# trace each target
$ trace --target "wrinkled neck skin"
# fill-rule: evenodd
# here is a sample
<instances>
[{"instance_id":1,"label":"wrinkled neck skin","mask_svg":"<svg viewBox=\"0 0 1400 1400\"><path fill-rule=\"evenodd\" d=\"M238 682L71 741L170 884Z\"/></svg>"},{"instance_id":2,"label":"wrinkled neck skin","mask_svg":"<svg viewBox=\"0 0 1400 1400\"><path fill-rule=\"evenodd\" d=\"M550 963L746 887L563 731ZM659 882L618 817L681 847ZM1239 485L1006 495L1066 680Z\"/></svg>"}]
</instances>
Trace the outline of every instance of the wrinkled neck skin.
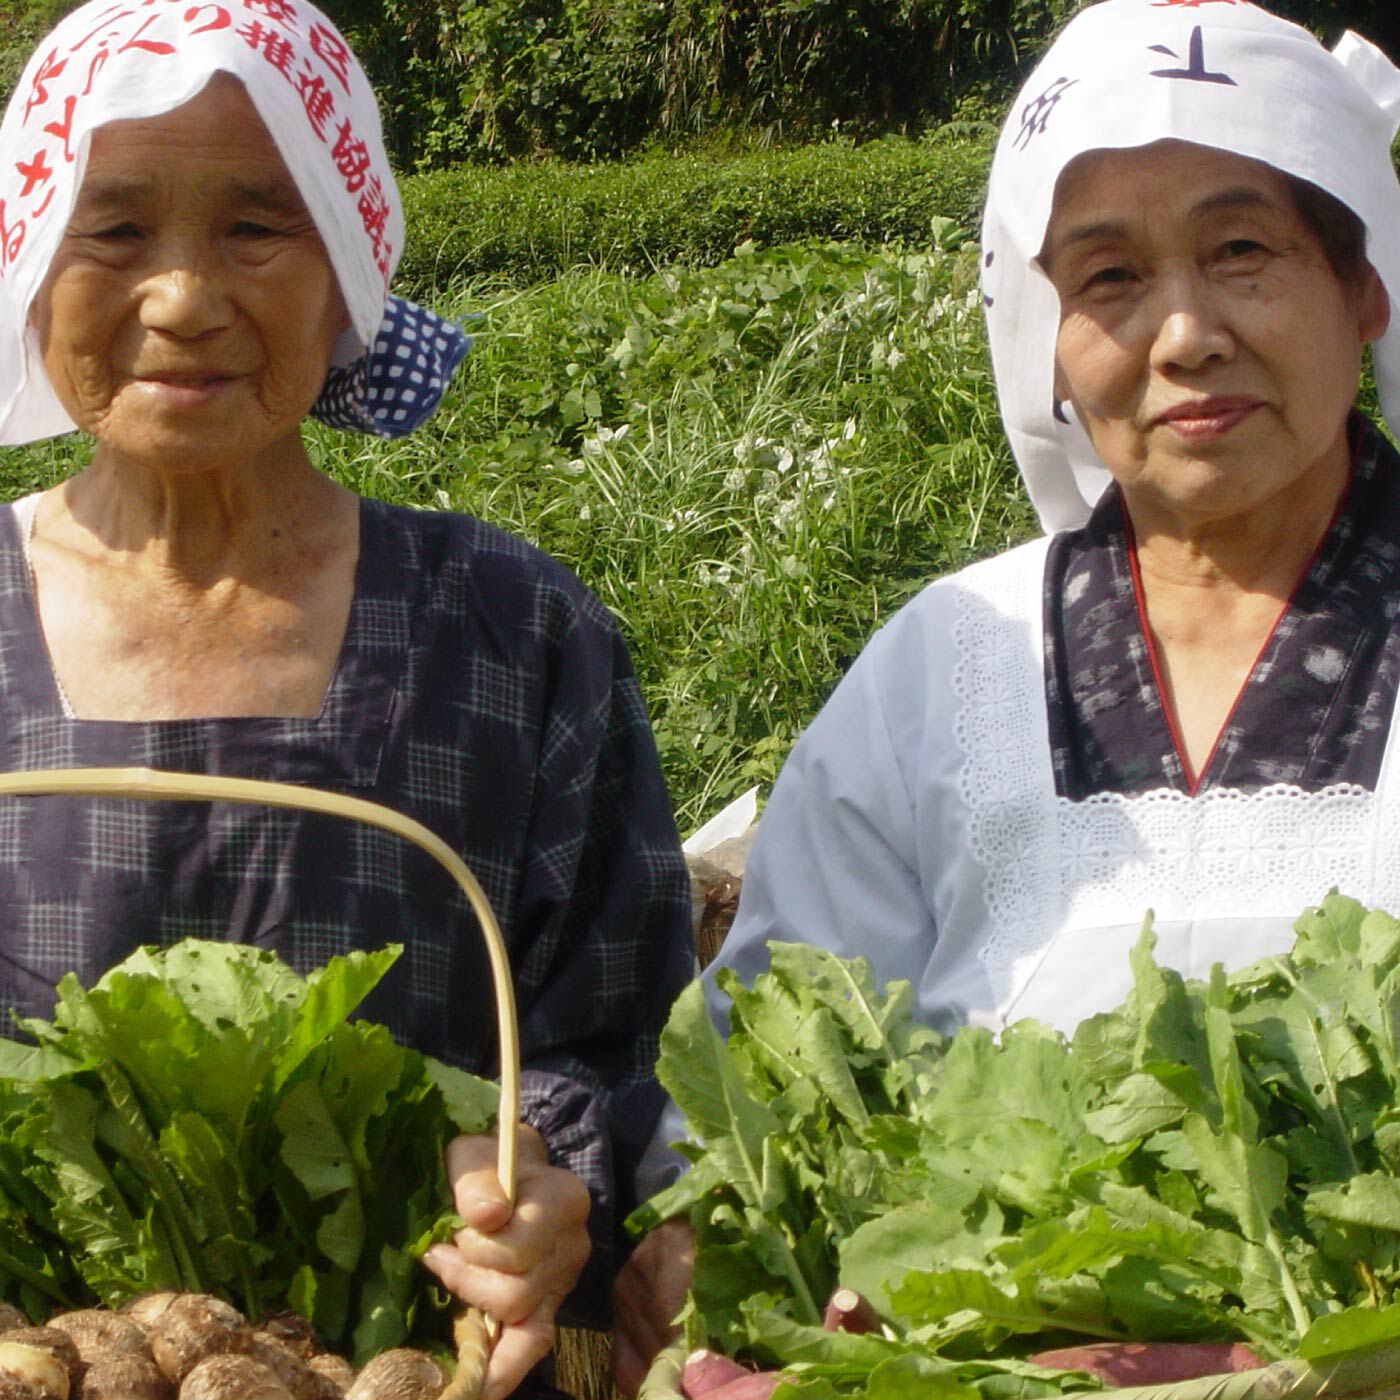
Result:
<instances>
[{"instance_id":1,"label":"wrinkled neck skin","mask_svg":"<svg viewBox=\"0 0 1400 1400\"><path fill-rule=\"evenodd\" d=\"M1227 605L1231 595L1261 595L1285 604L1329 529L1350 478L1350 453L1345 428L1327 458L1283 491L1256 506L1239 512L1195 516L1171 511L1152 493L1120 488L1135 537L1144 590L1150 604L1165 602L1164 595L1181 589L1192 595L1193 606Z\"/></svg>"},{"instance_id":2,"label":"wrinkled neck skin","mask_svg":"<svg viewBox=\"0 0 1400 1400\"><path fill-rule=\"evenodd\" d=\"M50 530L65 533L63 516L98 551L146 574L198 592L224 581L252 582L303 569L335 539L344 539L357 515L357 497L314 468L298 433L286 439L257 458L231 467L158 467L123 459L99 444L88 467L61 487L44 518Z\"/></svg>"}]
</instances>

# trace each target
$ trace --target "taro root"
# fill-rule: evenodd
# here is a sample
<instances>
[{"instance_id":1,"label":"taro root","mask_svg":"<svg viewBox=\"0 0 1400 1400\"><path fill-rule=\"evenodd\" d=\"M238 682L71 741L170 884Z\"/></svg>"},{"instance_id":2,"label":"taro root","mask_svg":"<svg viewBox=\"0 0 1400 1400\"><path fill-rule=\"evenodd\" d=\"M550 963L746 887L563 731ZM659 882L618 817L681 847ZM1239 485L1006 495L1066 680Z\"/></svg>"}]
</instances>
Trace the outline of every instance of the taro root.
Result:
<instances>
[{"instance_id":1,"label":"taro root","mask_svg":"<svg viewBox=\"0 0 1400 1400\"><path fill-rule=\"evenodd\" d=\"M79 1393L80 1400L174 1400L175 1389L150 1357L128 1353L107 1355L93 1361L84 1373Z\"/></svg>"},{"instance_id":2,"label":"taro root","mask_svg":"<svg viewBox=\"0 0 1400 1400\"><path fill-rule=\"evenodd\" d=\"M345 1400L437 1400L447 1380L439 1364L424 1353L408 1348L398 1348L380 1354L367 1363L346 1395Z\"/></svg>"},{"instance_id":3,"label":"taro root","mask_svg":"<svg viewBox=\"0 0 1400 1400\"><path fill-rule=\"evenodd\" d=\"M296 1355L307 1361L326 1350L307 1319L292 1311L265 1316L257 1325L256 1333L286 1347Z\"/></svg>"},{"instance_id":4,"label":"taro root","mask_svg":"<svg viewBox=\"0 0 1400 1400\"><path fill-rule=\"evenodd\" d=\"M89 1365L102 1358L120 1355L137 1355L150 1359L151 1354L144 1330L129 1318L105 1309L91 1308L56 1314L48 1320L47 1327L64 1333L71 1339L82 1363Z\"/></svg>"},{"instance_id":5,"label":"taro root","mask_svg":"<svg viewBox=\"0 0 1400 1400\"><path fill-rule=\"evenodd\" d=\"M313 1372L323 1377L331 1388L329 1393L333 1400L340 1400L355 1382L355 1372L353 1366L344 1358L331 1352L323 1352L308 1359L308 1366Z\"/></svg>"},{"instance_id":6,"label":"taro root","mask_svg":"<svg viewBox=\"0 0 1400 1400\"><path fill-rule=\"evenodd\" d=\"M178 1400L292 1400L291 1393L266 1366L249 1356L233 1354L207 1356L188 1373L180 1387Z\"/></svg>"},{"instance_id":7,"label":"taro root","mask_svg":"<svg viewBox=\"0 0 1400 1400\"><path fill-rule=\"evenodd\" d=\"M207 1357L247 1350L249 1336L243 1316L232 1306L212 1296L197 1294L181 1294L174 1298L160 1313L147 1332L153 1358L161 1370L172 1382L181 1383L193 1368Z\"/></svg>"},{"instance_id":8,"label":"taro root","mask_svg":"<svg viewBox=\"0 0 1400 1400\"><path fill-rule=\"evenodd\" d=\"M283 1343L269 1339L266 1335L256 1332L248 1338L246 1353L270 1370L296 1400L338 1400L338 1393L327 1378L311 1369L305 1360Z\"/></svg>"},{"instance_id":9,"label":"taro root","mask_svg":"<svg viewBox=\"0 0 1400 1400\"><path fill-rule=\"evenodd\" d=\"M0 1339L0 1373L22 1383L35 1396L45 1400L68 1400L71 1388L68 1371L61 1361L50 1351L16 1342Z\"/></svg>"},{"instance_id":10,"label":"taro root","mask_svg":"<svg viewBox=\"0 0 1400 1400\"><path fill-rule=\"evenodd\" d=\"M121 1315L130 1319L147 1332L175 1299L185 1295L169 1290L163 1290L140 1295L129 1300L119 1310Z\"/></svg>"},{"instance_id":11,"label":"taro root","mask_svg":"<svg viewBox=\"0 0 1400 1400\"><path fill-rule=\"evenodd\" d=\"M67 1334L49 1327L34 1327L30 1326L11 1330L0 1337L0 1347L11 1345L21 1345L39 1350L51 1356L64 1371L70 1391L75 1391L83 1366L77 1348Z\"/></svg>"},{"instance_id":12,"label":"taro root","mask_svg":"<svg viewBox=\"0 0 1400 1400\"><path fill-rule=\"evenodd\" d=\"M0 1334L29 1325L28 1319L19 1309L8 1303L0 1302Z\"/></svg>"}]
</instances>

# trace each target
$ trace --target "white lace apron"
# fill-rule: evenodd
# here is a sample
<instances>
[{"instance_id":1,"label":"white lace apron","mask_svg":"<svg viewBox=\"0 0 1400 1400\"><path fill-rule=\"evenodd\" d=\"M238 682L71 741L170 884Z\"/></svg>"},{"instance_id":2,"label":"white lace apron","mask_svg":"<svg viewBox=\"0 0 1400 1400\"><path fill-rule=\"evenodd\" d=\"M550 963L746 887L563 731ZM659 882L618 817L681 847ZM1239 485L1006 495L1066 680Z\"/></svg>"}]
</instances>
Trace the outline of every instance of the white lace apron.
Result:
<instances>
[{"instance_id":1,"label":"white lace apron","mask_svg":"<svg viewBox=\"0 0 1400 1400\"><path fill-rule=\"evenodd\" d=\"M1048 541L1041 540L959 574L951 584L953 662L947 705L961 762L954 794L946 787L940 800L961 806L939 825L960 834L959 849L943 852L944 868L932 895L939 926L956 899L960 946L975 946L995 1011L969 1006L969 1019L996 1026L1030 1016L1070 1031L1084 1016L1117 1003L1130 985L1127 955L1148 910L1153 910L1159 960L1193 976L1205 976L1216 961L1234 968L1291 945L1294 919L1334 887L1366 903L1400 912L1400 784L1393 727L1375 794L1346 783L1310 793L1284 783L1253 793L1217 789L1193 798L1168 789L1133 797L1107 793L1076 803L1056 795L1050 754L1043 661L1043 579ZM984 927L974 931L966 922L979 908ZM938 977L936 955L928 975Z\"/></svg>"}]
</instances>

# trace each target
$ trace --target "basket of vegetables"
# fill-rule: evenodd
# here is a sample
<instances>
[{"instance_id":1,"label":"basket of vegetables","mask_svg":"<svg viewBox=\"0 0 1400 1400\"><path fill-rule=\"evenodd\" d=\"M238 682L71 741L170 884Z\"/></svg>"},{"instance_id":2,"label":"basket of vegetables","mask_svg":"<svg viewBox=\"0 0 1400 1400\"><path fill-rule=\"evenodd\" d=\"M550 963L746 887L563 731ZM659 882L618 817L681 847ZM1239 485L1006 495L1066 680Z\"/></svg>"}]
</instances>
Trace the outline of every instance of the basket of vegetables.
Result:
<instances>
[{"instance_id":1,"label":"basket of vegetables","mask_svg":"<svg viewBox=\"0 0 1400 1400\"><path fill-rule=\"evenodd\" d=\"M698 987L683 994L664 1035L660 1077L689 1120L691 1172L633 1216L636 1229L688 1217L696 1233L696 1269L680 1344L659 1358L647 1380L646 1400L798 1400L1037 1397L1111 1388L1117 1400L1209 1400L1400 1395L1400 921L1335 895L1300 918L1292 952L1199 982L1156 965L1149 927L1132 953L1134 988L1121 1006L1083 1023L1070 1038L1026 1021L998 1035L969 1027L948 1038L913 1024L908 986L875 987L867 965L796 945L773 945L771 969L746 987L730 972L719 979L732 1004L728 1040L715 1034ZM1198 1348L1183 1364L1193 1379L1131 1383L1131 1359L1139 1352L1159 1363L1175 1348ZM1090 1369L1105 1347L1117 1358L1106 1382Z\"/></svg>"},{"instance_id":2,"label":"basket of vegetables","mask_svg":"<svg viewBox=\"0 0 1400 1400\"><path fill-rule=\"evenodd\" d=\"M350 953L303 979L266 950L191 939L165 950L142 949L87 990L71 975L59 983L53 1020L23 1022L31 1043L0 1040L0 1400L452 1400L479 1395L490 1341L486 1320L470 1310L453 1319L416 1257L458 1226L442 1168L442 1148L453 1135L499 1126L498 1174L508 1198L514 1192L519 1060L508 962L493 913L470 871L431 831L378 804L278 783L133 770L73 770L0 775L0 794L78 792L147 799L194 798L308 808L370 822L424 847L450 870L479 919L495 981L501 1065L500 1088L395 1043L384 1027L348 1018L398 956L398 948Z\"/></svg>"}]
</instances>

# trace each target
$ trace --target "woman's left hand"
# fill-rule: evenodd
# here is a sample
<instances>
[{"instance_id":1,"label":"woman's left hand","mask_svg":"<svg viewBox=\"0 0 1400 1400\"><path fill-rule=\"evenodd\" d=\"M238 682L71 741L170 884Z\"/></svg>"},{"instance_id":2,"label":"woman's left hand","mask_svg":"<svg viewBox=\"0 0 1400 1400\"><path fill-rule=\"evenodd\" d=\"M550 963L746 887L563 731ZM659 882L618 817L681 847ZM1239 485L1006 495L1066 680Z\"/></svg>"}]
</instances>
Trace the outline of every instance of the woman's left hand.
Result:
<instances>
[{"instance_id":1,"label":"woman's left hand","mask_svg":"<svg viewBox=\"0 0 1400 1400\"><path fill-rule=\"evenodd\" d=\"M447 1147L446 1164L457 1211L466 1224L450 1245L436 1245L424 1255L423 1261L455 1297L480 1309L501 1325L491 1356L482 1400L498 1400L512 1393L532 1367L549 1353L555 1340L555 1313L576 1281L591 1251L586 1225L591 1201L586 1186L570 1171L550 1165L544 1143L535 1129L520 1125L517 1190L514 1209L507 1202L497 1176L497 1138L485 1135L457 1138Z\"/></svg>"}]
</instances>

